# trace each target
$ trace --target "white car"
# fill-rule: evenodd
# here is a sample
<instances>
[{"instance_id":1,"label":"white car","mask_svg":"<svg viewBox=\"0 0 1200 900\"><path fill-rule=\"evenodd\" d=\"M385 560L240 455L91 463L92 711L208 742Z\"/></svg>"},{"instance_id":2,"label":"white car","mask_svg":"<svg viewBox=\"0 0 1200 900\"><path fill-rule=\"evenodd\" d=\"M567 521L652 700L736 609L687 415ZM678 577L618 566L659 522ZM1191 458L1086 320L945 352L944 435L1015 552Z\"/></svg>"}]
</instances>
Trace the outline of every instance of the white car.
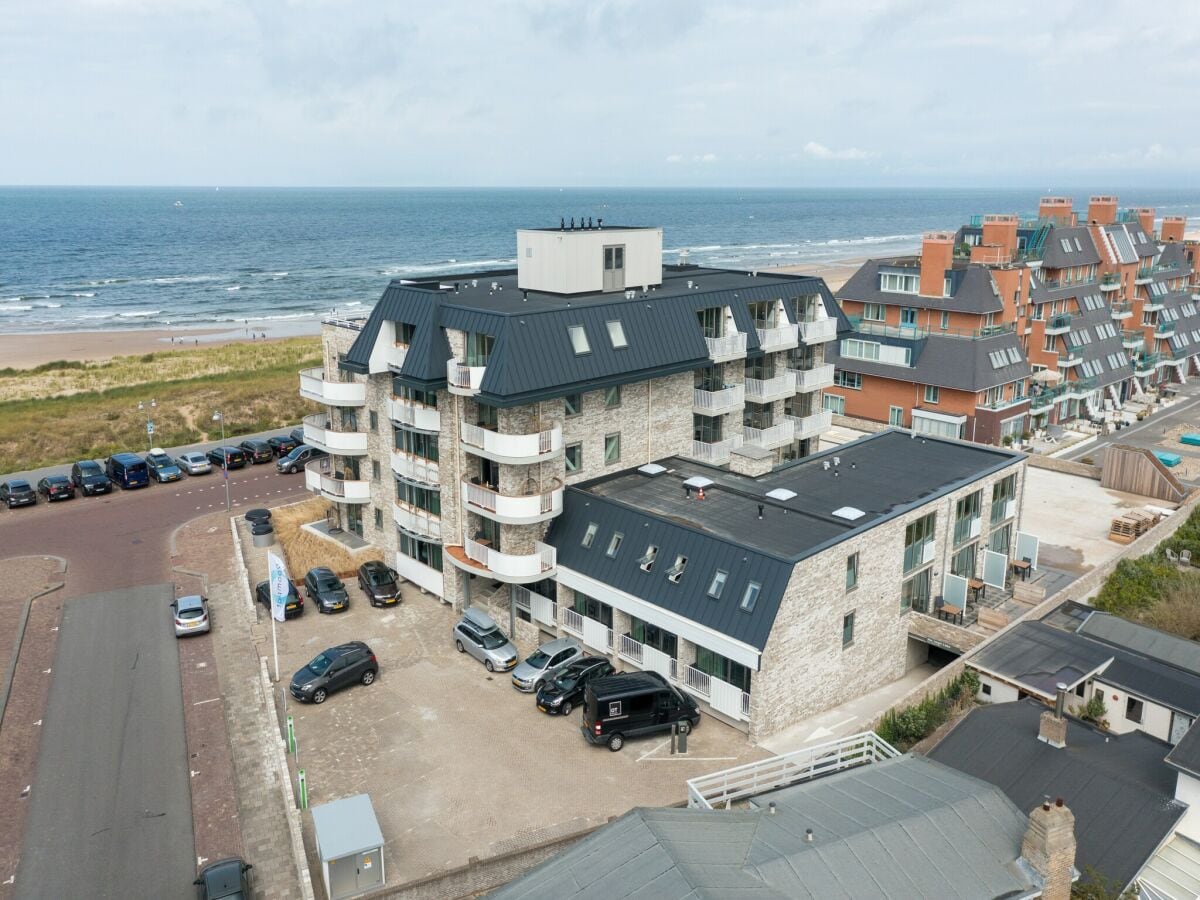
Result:
<instances>
[{"instance_id":1,"label":"white car","mask_svg":"<svg viewBox=\"0 0 1200 900\"><path fill-rule=\"evenodd\" d=\"M190 475L206 474L212 472L212 466L205 454L198 452L188 452L180 455L177 459L177 465Z\"/></svg>"}]
</instances>

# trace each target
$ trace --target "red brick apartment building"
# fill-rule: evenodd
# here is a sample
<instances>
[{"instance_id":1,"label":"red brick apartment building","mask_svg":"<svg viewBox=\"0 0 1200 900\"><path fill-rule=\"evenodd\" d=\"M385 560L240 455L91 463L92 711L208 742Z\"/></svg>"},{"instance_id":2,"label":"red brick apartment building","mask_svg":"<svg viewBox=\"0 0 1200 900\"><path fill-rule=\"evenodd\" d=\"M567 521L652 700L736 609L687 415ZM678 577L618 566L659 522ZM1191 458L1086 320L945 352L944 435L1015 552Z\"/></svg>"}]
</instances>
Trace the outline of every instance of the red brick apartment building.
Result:
<instances>
[{"instance_id":1,"label":"red brick apartment building","mask_svg":"<svg viewBox=\"0 0 1200 900\"><path fill-rule=\"evenodd\" d=\"M1045 426L1093 416L1200 372L1200 289L1193 275L1200 258L1196 241L1184 241L1184 217L1166 216L1156 234L1152 208L1118 210L1117 196L1092 196L1083 222L1065 197L1042 197L1035 220L1022 221L1015 215L979 215L956 232L926 233L919 256L868 260L836 295L853 328L831 347L836 383L825 392L824 406L833 412L912 428L918 431L995 444Z\"/></svg>"}]
</instances>

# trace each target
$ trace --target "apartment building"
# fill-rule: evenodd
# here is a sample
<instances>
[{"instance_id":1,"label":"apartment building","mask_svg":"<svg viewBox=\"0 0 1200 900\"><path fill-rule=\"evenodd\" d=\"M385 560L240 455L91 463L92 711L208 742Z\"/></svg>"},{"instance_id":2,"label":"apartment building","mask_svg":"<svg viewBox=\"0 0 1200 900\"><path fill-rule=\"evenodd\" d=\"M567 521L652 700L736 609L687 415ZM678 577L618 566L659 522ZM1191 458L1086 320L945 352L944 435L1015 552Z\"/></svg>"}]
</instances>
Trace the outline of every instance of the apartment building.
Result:
<instances>
[{"instance_id":1,"label":"apartment building","mask_svg":"<svg viewBox=\"0 0 1200 900\"><path fill-rule=\"evenodd\" d=\"M340 526L385 549L402 576L449 602L462 605L471 580L553 594L556 551L543 541L550 522L562 513L564 492L573 483L675 455L755 475L810 453L830 420L819 397L834 375L822 352L838 331L836 304L820 279L662 264L662 230L582 224L517 232L517 269L422 281L393 281L365 321L326 323L324 367L301 374L301 393L329 407L304 421L306 440L332 454L306 470L307 487L333 502Z\"/></svg>"},{"instance_id":2,"label":"apartment building","mask_svg":"<svg viewBox=\"0 0 1200 900\"><path fill-rule=\"evenodd\" d=\"M835 384L823 400L828 408L845 414L988 443L1018 440L1024 432L1085 417L1095 418L1131 399L1151 395L1159 385L1182 381L1198 370L1200 324L1191 285L1193 260L1183 239L1183 217L1164 217L1159 234L1154 233L1155 211L1147 207L1119 211L1116 196L1092 196L1083 222L1065 197L1042 197L1036 219L1023 221L1014 215L980 215L957 231L926 234L919 256L867 262L840 290L837 297L857 333L844 336L830 354L836 366Z\"/></svg>"}]
</instances>

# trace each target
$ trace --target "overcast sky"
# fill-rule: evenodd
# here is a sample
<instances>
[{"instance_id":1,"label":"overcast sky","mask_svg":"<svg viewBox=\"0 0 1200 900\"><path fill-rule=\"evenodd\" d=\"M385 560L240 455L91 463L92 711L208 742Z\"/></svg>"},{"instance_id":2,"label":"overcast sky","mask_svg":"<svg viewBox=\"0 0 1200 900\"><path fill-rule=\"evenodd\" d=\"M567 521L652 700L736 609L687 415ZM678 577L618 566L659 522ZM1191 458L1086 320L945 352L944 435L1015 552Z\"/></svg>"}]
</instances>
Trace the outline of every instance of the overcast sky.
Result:
<instances>
[{"instance_id":1,"label":"overcast sky","mask_svg":"<svg viewBox=\"0 0 1200 900\"><path fill-rule=\"evenodd\" d=\"M911 0L792 0L707 3L702 0L406 0L0 0L0 184L339 185L792 185L1137 186L1196 187L1200 160L1200 19L1193 0L1171 2Z\"/></svg>"}]
</instances>

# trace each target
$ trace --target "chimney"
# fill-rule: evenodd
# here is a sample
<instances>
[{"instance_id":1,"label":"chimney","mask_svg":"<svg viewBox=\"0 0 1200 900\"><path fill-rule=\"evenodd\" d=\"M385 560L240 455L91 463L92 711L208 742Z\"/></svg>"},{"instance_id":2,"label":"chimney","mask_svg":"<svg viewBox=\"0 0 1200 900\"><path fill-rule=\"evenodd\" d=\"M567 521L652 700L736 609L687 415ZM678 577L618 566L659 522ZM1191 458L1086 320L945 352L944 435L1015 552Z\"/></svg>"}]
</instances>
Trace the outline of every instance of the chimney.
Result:
<instances>
[{"instance_id":1,"label":"chimney","mask_svg":"<svg viewBox=\"0 0 1200 900\"><path fill-rule=\"evenodd\" d=\"M1136 208L1135 214L1146 236L1150 238L1154 233L1155 209L1147 207Z\"/></svg>"},{"instance_id":2,"label":"chimney","mask_svg":"<svg viewBox=\"0 0 1200 900\"><path fill-rule=\"evenodd\" d=\"M919 293L923 296L940 297L944 296L945 273L952 267L954 243L954 235L950 232L930 232L923 235L920 269Z\"/></svg>"},{"instance_id":3,"label":"chimney","mask_svg":"<svg viewBox=\"0 0 1200 900\"><path fill-rule=\"evenodd\" d=\"M1164 216L1159 236L1160 240L1167 242L1178 242L1183 241L1186 224L1186 218L1183 216Z\"/></svg>"},{"instance_id":4,"label":"chimney","mask_svg":"<svg viewBox=\"0 0 1200 900\"><path fill-rule=\"evenodd\" d=\"M1067 687L1064 683L1057 683L1055 711L1046 711L1041 714L1039 724L1038 740L1044 742L1057 749L1065 748L1066 744L1067 721L1064 717L1065 702Z\"/></svg>"},{"instance_id":5,"label":"chimney","mask_svg":"<svg viewBox=\"0 0 1200 900\"><path fill-rule=\"evenodd\" d=\"M1022 857L1042 879L1042 900L1069 900L1070 896L1076 849L1076 842L1074 834L1074 816L1059 797L1052 806L1048 800L1030 814L1028 827L1023 837L1021 849Z\"/></svg>"},{"instance_id":6,"label":"chimney","mask_svg":"<svg viewBox=\"0 0 1200 900\"><path fill-rule=\"evenodd\" d=\"M1102 225L1113 224L1116 220L1119 198L1114 195L1096 195L1089 198L1089 202L1087 214L1087 221L1092 224L1098 224Z\"/></svg>"},{"instance_id":7,"label":"chimney","mask_svg":"<svg viewBox=\"0 0 1200 900\"><path fill-rule=\"evenodd\" d=\"M1017 244L1017 237L1018 217L1014 215L985 215L983 221L981 245L1000 248L999 256L1001 262L1011 261L1016 250Z\"/></svg>"},{"instance_id":8,"label":"chimney","mask_svg":"<svg viewBox=\"0 0 1200 900\"><path fill-rule=\"evenodd\" d=\"M1067 226L1074 225L1073 202L1071 198L1059 196L1048 196L1040 198L1038 210L1038 220L1052 220L1057 224Z\"/></svg>"}]
</instances>

